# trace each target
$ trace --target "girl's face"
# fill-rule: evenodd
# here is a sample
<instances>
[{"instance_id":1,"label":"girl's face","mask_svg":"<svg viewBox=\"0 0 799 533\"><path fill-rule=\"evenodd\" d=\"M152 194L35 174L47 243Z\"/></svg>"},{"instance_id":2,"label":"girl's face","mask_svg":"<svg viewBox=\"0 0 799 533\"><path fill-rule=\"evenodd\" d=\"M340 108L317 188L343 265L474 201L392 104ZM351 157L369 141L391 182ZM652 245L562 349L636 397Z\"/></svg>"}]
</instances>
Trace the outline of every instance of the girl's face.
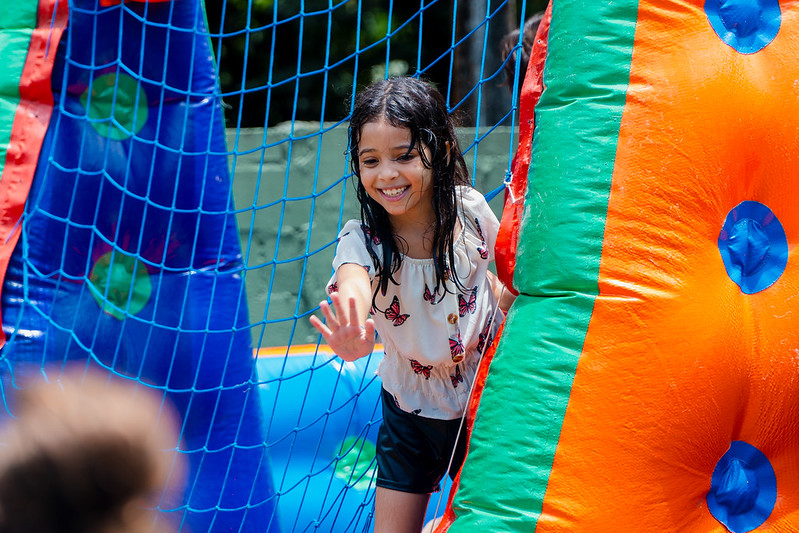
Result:
<instances>
[{"instance_id":1,"label":"girl's face","mask_svg":"<svg viewBox=\"0 0 799 533\"><path fill-rule=\"evenodd\" d=\"M358 147L358 156L360 179L367 194L387 211L394 227L410 223L428 224L435 219L432 203L434 177L431 169L425 167L417 149L409 150L411 146L411 134L410 129L392 126L384 120L380 119L363 124ZM426 158L430 161L430 150L424 146Z\"/></svg>"}]
</instances>

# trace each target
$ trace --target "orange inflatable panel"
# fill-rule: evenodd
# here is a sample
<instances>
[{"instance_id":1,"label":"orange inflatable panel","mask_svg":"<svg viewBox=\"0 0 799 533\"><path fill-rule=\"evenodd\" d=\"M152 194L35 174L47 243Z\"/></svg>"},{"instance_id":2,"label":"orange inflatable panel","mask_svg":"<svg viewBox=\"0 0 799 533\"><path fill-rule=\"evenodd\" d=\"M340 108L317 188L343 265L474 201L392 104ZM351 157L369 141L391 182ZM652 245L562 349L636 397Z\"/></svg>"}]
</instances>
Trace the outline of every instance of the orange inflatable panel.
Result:
<instances>
[{"instance_id":1,"label":"orange inflatable panel","mask_svg":"<svg viewBox=\"0 0 799 533\"><path fill-rule=\"evenodd\" d=\"M799 2L765 0L553 1L547 39L536 44L543 57L539 73L540 94L521 103L535 119L528 155L530 171L512 178L524 180L524 211L506 231L518 245L497 255L513 256L512 281L519 296L509 314L475 406L469 452L440 530L463 531L614 532L799 532L799 198Z\"/></svg>"}]
</instances>

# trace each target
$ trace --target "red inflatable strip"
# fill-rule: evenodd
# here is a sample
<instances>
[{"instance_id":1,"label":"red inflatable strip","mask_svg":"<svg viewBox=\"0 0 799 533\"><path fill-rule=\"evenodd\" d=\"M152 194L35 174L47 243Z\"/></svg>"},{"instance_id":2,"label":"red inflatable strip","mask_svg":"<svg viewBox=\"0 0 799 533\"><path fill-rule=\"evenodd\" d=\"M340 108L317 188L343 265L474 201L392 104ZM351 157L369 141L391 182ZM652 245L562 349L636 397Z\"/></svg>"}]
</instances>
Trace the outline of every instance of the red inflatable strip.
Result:
<instances>
[{"instance_id":1,"label":"red inflatable strip","mask_svg":"<svg viewBox=\"0 0 799 533\"><path fill-rule=\"evenodd\" d=\"M514 294L518 294L513 285L513 273L515 269L518 236L524 209L524 199L527 191L528 175L532 151L532 140L535 126L534 111L543 91L543 69L546 56L551 13L551 1L539 25L523 83L520 99L519 145L512 163L510 183L506 189L502 217L495 247L495 254L497 274L500 279Z\"/></svg>"},{"instance_id":2,"label":"red inflatable strip","mask_svg":"<svg viewBox=\"0 0 799 533\"><path fill-rule=\"evenodd\" d=\"M124 3L133 3L131 2L140 3L158 3L169 2L173 0L101 0L99 4L103 7L108 7Z\"/></svg>"},{"instance_id":3,"label":"red inflatable strip","mask_svg":"<svg viewBox=\"0 0 799 533\"><path fill-rule=\"evenodd\" d=\"M495 248L495 255L498 275L508 288L512 287L513 272L515 267L515 255L524 206L524 197L527 189L528 173L531 157L534 126L534 110L543 90L543 71L546 55L551 13L551 1L547 8L537 31L521 93L520 116L520 133L519 146L512 162L512 180L506 191L502 218ZM476 414L490 365L503 330L503 324L481 361L475 378L466 416L467 435L471 436ZM452 509L453 500L459 487L460 470L453 481L444 516L435 531L443 532L453 523L456 517Z\"/></svg>"},{"instance_id":4,"label":"red inflatable strip","mask_svg":"<svg viewBox=\"0 0 799 533\"><path fill-rule=\"evenodd\" d=\"M498 330L495 340L487 350L482 359L473 383L473 389L470 396L466 417L467 434L470 438L471 435L480 398L485 385L485 380L492 360L495 354L497 345L501 336L504 324ZM437 526L434 533L443 533L455 521L456 517L452 509L453 499L458 489L460 482L460 471L458 471L450 490L447 504L444 516ZM468 453L468 441L467 443L467 455Z\"/></svg>"},{"instance_id":5,"label":"red inflatable strip","mask_svg":"<svg viewBox=\"0 0 799 533\"><path fill-rule=\"evenodd\" d=\"M15 112L5 163L0 181L0 284L4 280L9 261L21 233L20 222L33 178L42 144L52 114L53 100L51 88L51 74L59 42L68 20L68 4L66 0L39 0L36 28L32 32L26 60L23 68L19 86L20 100ZM0 346L5 345L5 334L0 330Z\"/></svg>"}]
</instances>

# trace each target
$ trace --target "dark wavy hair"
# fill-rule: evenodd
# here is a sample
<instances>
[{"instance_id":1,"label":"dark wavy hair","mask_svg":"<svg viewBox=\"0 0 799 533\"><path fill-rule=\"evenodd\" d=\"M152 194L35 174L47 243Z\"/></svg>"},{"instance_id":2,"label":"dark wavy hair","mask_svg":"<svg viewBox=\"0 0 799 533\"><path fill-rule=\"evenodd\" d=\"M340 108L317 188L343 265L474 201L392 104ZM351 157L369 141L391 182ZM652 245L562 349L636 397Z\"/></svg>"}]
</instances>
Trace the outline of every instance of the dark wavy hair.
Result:
<instances>
[{"instance_id":1,"label":"dark wavy hair","mask_svg":"<svg viewBox=\"0 0 799 533\"><path fill-rule=\"evenodd\" d=\"M448 111L445 99L431 83L414 77L399 77L379 81L367 87L356 96L349 126L349 151L352 171L357 178L356 183L357 197L361 207L361 221L367 233L366 244L374 262L380 290L385 295L389 281L398 284L393 278L401 263L399 243L392 230L388 214L382 206L368 195L360 180L358 151L363 125L374 121L383 120L394 127L407 128L411 135L411 150L417 149L425 167L433 171L432 209L436 216L436 224L433 241L433 254L436 276L436 287L446 288L445 279L451 278L457 287L459 281L454 269L454 239L459 199L457 193L457 185L470 185L467 169L455 131L454 119ZM378 257L372 245L371 239L382 243L382 257ZM424 147L429 148L430 158L425 155Z\"/></svg>"}]
</instances>

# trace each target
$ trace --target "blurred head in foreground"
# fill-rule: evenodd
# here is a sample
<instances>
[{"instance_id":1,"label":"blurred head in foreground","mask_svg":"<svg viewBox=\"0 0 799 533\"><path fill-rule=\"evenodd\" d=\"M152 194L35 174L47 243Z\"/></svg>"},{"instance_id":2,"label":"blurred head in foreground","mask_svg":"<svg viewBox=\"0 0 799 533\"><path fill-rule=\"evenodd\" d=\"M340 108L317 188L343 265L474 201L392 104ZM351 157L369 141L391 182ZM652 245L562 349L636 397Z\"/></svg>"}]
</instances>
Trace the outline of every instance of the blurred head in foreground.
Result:
<instances>
[{"instance_id":1,"label":"blurred head in foreground","mask_svg":"<svg viewBox=\"0 0 799 533\"><path fill-rule=\"evenodd\" d=\"M0 533L111 533L167 532L175 530L164 524L163 514L152 508L172 503L178 489L184 473L176 449L178 441L174 414L150 388L116 381L109 384L108 375L87 374L83 369L78 373L68 373L56 383L35 385L18 392L18 418L8 423L0 433Z\"/></svg>"}]
</instances>

